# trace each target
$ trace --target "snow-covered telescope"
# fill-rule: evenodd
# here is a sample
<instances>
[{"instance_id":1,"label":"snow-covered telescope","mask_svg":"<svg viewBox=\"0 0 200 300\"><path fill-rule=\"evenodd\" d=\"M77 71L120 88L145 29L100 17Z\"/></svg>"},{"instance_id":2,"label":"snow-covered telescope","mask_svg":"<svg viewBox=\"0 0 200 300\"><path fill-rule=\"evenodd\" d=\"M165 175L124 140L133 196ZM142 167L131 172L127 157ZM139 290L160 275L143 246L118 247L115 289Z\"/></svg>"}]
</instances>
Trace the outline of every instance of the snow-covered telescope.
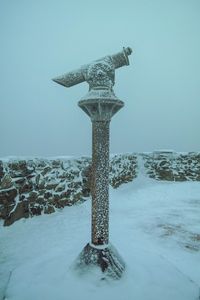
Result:
<instances>
[{"instance_id":1,"label":"snow-covered telescope","mask_svg":"<svg viewBox=\"0 0 200 300\"><path fill-rule=\"evenodd\" d=\"M81 109L90 117L92 124L92 159L90 187L92 199L91 237L91 242L87 243L76 260L75 266L79 271L82 270L88 271L88 265L100 267L104 274L102 278L107 275L116 278L120 278L125 270L125 263L113 246L109 243L109 133L109 129L111 118L124 106L124 102L117 98L114 92L113 87L115 83L115 69L119 68L123 66L129 65L129 61L128 57L132 52L131 48L127 47L120 52L113 55L109 55L83 66L76 70L65 74L52 80L66 87L70 87L85 81L89 84L89 90L86 95L82 97L78 104Z\"/></svg>"},{"instance_id":2,"label":"snow-covered telescope","mask_svg":"<svg viewBox=\"0 0 200 300\"><path fill-rule=\"evenodd\" d=\"M66 87L70 87L88 80L87 77L88 71L91 66L95 64L101 63L103 60L104 64L106 62L110 65L112 65L113 69L116 69L126 65L129 65L129 61L128 56L132 53L132 49L129 47L125 48L125 46L122 51L115 54L106 56L94 61L89 64L81 66L80 68L72 71L60 76L53 79L53 81Z\"/></svg>"}]
</instances>

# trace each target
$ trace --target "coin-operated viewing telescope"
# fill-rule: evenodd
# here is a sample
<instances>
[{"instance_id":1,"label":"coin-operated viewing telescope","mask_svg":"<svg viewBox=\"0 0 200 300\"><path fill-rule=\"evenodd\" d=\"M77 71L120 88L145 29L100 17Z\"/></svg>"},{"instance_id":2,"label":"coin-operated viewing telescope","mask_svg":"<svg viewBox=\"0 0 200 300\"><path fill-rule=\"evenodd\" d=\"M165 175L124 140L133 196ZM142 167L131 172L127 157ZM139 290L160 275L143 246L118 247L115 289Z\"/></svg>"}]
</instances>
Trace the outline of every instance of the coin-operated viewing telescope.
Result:
<instances>
[{"instance_id":1,"label":"coin-operated viewing telescope","mask_svg":"<svg viewBox=\"0 0 200 300\"><path fill-rule=\"evenodd\" d=\"M129 47L125 48L122 49L124 50L120 52L113 55L109 55L101 58L89 64L81 66L80 68L67 73L61 76L54 78L53 81L66 87L70 87L77 84L90 80L90 76L92 76L91 72L93 68L94 64L98 69L99 66L99 68L104 66L105 71L112 73L109 75L114 75L113 73L115 69L119 68L126 65L129 65L129 61L128 56L132 53L132 49ZM98 74L95 75L100 78L103 77L103 71L99 70Z\"/></svg>"},{"instance_id":2,"label":"coin-operated viewing telescope","mask_svg":"<svg viewBox=\"0 0 200 300\"><path fill-rule=\"evenodd\" d=\"M89 116L92 122L92 165L90 177L91 179L90 187L92 199L91 243L86 244L76 261L75 266L80 271L88 271L90 267L100 267L104 277L108 275L114 278L120 278L125 268L125 263L113 246L109 242L109 126L112 116L122 108L124 103L116 97L113 90L113 86L115 82L115 69L129 64L128 56L133 52L129 47L116 54L106 56L91 63L83 66L78 69L65 74L52 80L66 87L70 87L85 81L89 84L89 91L78 103L79 107Z\"/></svg>"},{"instance_id":3,"label":"coin-operated viewing telescope","mask_svg":"<svg viewBox=\"0 0 200 300\"><path fill-rule=\"evenodd\" d=\"M85 113L89 115L92 121L94 120L111 120L111 118L118 110L124 106L123 102L117 98L113 90L113 87L115 83L115 69L119 68L123 66L129 65L129 61L128 56L132 53L132 49L129 47L123 48L123 50L113 55L109 55L101 58L88 64L82 66L78 69L67 73L61 76L54 78L53 81L66 87L70 87L85 81L89 84L89 91L86 95L82 97L78 104ZM104 108L106 103L106 109Z\"/></svg>"}]
</instances>

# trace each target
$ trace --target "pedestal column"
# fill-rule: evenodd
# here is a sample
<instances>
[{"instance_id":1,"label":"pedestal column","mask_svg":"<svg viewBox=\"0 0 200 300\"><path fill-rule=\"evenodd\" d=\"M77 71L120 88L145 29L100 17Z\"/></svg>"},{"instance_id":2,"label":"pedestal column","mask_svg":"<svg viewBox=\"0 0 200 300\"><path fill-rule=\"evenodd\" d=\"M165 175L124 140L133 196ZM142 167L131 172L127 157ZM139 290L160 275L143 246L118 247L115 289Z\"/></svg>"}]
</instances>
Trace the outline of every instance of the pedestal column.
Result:
<instances>
[{"instance_id":1,"label":"pedestal column","mask_svg":"<svg viewBox=\"0 0 200 300\"><path fill-rule=\"evenodd\" d=\"M115 248L109 243L109 127L111 118L117 111L123 107L124 103L116 98L112 99L111 96L109 99L101 98L99 99L97 98L79 101L79 105L82 109L90 118L92 122L92 165L91 184L92 206L92 219L91 242L86 245L80 254L76 262L76 269L80 272L85 273L85 270L95 266L100 267L103 273L103 278L108 275L114 278L120 278L125 268L125 264Z\"/></svg>"},{"instance_id":2,"label":"pedestal column","mask_svg":"<svg viewBox=\"0 0 200 300\"><path fill-rule=\"evenodd\" d=\"M92 197L92 244L97 245L103 245L108 244L109 240L109 127L110 121L93 121L92 124L92 185L91 189Z\"/></svg>"}]
</instances>

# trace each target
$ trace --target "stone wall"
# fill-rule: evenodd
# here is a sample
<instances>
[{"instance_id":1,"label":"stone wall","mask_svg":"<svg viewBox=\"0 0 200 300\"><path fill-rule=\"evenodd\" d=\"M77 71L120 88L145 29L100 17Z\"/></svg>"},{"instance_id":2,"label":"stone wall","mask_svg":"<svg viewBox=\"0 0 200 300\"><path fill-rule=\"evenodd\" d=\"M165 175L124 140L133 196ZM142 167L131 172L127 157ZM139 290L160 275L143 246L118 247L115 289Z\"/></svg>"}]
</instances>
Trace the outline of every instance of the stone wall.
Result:
<instances>
[{"instance_id":1,"label":"stone wall","mask_svg":"<svg viewBox=\"0 0 200 300\"><path fill-rule=\"evenodd\" d=\"M144 167L146 171L146 175L157 180L178 181L188 181L186 180L200 181L200 153L188 152L190 153L179 153L167 151L163 152L159 151L154 151L156 152L146 154L142 154L143 159L144 163Z\"/></svg>"},{"instance_id":2,"label":"stone wall","mask_svg":"<svg viewBox=\"0 0 200 300\"><path fill-rule=\"evenodd\" d=\"M77 202L83 200L91 194L87 183L88 179L87 173L86 171L90 164L90 158L82 158L80 159L63 159L49 160L45 159L23 160L16 160L0 161L0 217L5 220L4 225L9 225L22 217L28 218L27 217L35 215L48 214L53 212L57 209L72 205Z\"/></svg>"},{"instance_id":3,"label":"stone wall","mask_svg":"<svg viewBox=\"0 0 200 300\"><path fill-rule=\"evenodd\" d=\"M133 179L137 177L138 172L137 155L135 154L119 154L111 157L110 162L110 185L114 188L118 188L121 184L126 183L127 183L134 180Z\"/></svg>"},{"instance_id":4,"label":"stone wall","mask_svg":"<svg viewBox=\"0 0 200 300\"><path fill-rule=\"evenodd\" d=\"M86 200L90 195L91 159L86 157L78 159L30 159L26 160L22 159L8 159L0 160L0 218L4 220L4 225L10 225L22 217L27 218L37 215L53 213L55 210L81 202ZM200 153L178 153L163 151L162 152L124 154L112 156L110 162L110 183L112 187L117 188L122 184L132 181L141 173L145 176L158 180L178 181L191 180L196 180L200 181Z\"/></svg>"}]
</instances>

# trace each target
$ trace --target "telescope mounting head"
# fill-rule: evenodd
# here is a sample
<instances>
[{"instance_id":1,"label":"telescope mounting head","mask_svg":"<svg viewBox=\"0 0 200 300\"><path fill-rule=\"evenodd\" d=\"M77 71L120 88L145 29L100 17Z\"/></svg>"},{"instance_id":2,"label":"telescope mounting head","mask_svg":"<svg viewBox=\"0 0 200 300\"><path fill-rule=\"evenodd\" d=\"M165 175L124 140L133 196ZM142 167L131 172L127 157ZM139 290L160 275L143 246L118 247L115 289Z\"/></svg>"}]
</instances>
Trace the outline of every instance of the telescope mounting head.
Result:
<instances>
[{"instance_id":1,"label":"telescope mounting head","mask_svg":"<svg viewBox=\"0 0 200 300\"><path fill-rule=\"evenodd\" d=\"M119 68L125 65L129 65L129 61L128 56L132 53L132 49L129 47L123 48L123 50L113 55L109 55L99 59L89 64L83 66L76 70L70 72L58 77L54 78L53 81L66 87L70 87L85 81L89 83L89 90L96 89L108 90L112 90L112 88L115 82L115 69Z\"/></svg>"}]
</instances>

